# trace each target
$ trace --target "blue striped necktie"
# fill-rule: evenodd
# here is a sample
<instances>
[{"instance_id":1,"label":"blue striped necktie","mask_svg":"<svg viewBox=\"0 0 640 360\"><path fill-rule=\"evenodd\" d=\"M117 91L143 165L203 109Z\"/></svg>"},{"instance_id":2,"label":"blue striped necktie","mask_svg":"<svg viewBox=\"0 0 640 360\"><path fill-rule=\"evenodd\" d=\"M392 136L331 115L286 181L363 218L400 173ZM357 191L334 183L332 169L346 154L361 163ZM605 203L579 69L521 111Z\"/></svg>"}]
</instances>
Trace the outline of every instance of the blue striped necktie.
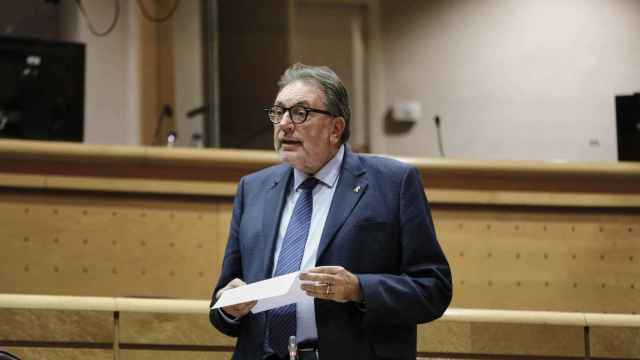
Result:
<instances>
[{"instance_id":1,"label":"blue striped necktie","mask_svg":"<svg viewBox=\"0 0 640 360\"><path fill-rule=\"evenodd\" d=\"M302 191L297 200L283 240L274 277L298 271L300 267L309 231L313 208L313 200L312 191L318 183L317 179L313 177L309 177L299 187ZM287 353L287 346L289 337L296 334L296 304L292 304L276 308L270 311L269 336L269 344L276 354L285 357Z\"/></svg>"}]
</instances>

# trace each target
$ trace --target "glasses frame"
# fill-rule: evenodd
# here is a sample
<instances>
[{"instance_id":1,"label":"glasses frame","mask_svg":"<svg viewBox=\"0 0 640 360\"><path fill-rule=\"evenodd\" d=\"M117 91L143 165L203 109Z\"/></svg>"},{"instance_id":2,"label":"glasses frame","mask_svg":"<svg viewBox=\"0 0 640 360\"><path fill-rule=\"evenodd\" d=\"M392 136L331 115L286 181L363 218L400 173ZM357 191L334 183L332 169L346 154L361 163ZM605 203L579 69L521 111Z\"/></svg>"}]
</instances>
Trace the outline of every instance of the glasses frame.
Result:
<instances>
[{"instance_id":1,"label":"glasses frame","mask_svg":"<svg viewBox=\"0 0 640 360\"><path fill-rule=\"evenodd\" d=\"M272 124L280 124L285 113L289 112L289 117L294 124L299 124L304 123L307 119L310 112L320 113L334 117L337 117L332 113L325 110L308 107L301 105L294 105L290 107L286 107L279 105L273 105L262 108L267 112L267 116L269 120ZM291 110L294 108L301 108L305 110L305 115L303 121L295 121L292 115ZM274 108L279 108L283 110L282 115L278 121L274 122L269 115L269 112Z\"/></svg>"}]
</instances>

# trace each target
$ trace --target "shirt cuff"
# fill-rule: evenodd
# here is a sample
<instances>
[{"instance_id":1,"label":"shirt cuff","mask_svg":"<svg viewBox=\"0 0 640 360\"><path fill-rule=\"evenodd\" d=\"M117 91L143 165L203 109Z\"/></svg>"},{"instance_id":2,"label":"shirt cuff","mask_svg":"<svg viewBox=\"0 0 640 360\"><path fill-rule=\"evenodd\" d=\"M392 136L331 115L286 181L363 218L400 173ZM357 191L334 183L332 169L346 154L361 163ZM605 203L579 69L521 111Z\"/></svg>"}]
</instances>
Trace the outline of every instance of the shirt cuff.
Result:
<instances>
[{"instance_id":1,"label":"shirt cuff","mask_svg":"<svg viewBox=\"0 0 640 360\"><path fill-rule=\"evenodd\" d=\"M360 301L361 302L355 302L355 306L358 307L356 308L362 312L366 312L368 310L367 307L367 302L365 298L364 299L365 294L362 288L362 283L359 281L360 292L361 292L362 298ZM360 280L359 276L358 279L358 280Z\"/></svg>"},{"instance_id":2,"label":"shirt cuff","mask_svg":"<svg viewBox=\"0 0 640 360\"><path fill-rule=\"evenodd\" d=\"M239 318L236 318L230 315L225 313L221 308L217 308L219 309L216 309L224 320L228 323L233 324L237 324L241 321L240 320Z\"/></svg>"}]
</instances>

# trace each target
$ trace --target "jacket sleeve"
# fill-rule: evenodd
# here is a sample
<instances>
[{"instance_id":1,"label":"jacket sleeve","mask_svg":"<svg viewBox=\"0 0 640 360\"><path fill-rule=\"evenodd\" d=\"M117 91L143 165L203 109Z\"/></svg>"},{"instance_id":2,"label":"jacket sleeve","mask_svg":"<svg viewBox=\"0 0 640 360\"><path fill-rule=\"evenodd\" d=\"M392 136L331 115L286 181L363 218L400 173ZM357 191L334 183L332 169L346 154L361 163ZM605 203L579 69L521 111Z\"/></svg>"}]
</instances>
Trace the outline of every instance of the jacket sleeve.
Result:
<instances>
[{"instance_id":1,"label":"jacket sleeve","mask_svg":"<svg viewBox=\"0 0 640 360\"><path fill-rule=\"evenodd\" d=\"M214 304L216 300L215 296L218 290L226 285L232 280L236 278L243 279L243 274L241 254L239 240L239 228L243 212L244 194L244 179L241 179L236 193L230 227L228 240L224 256L221 273L219 280L213 291L210 307ZM227 335L235 337L239 336L240 328L242 324L242 319L234 322L230 322L224 319L219 310L210 310L209 317L211 322L218 330Z\"/></svg>"},{"instance_id":2,"label":"jacket sleeve","mask_svg":"<svg viewBox=\"0 0 640 360\"><path fill-rule=\"evenodd\" d=\"M449 305L452 297L452 285L450 268L437 240L429 207L419 173L416 168L410 167L404 174L401 184L399 206L399 239L389 239L389 241L401 241L401 256L400 267L396 274L364 274L358 275L367 309L363 314L363 326L386 325L399 325L425 323L439 318Z\"/></svg>"}]
</instances>

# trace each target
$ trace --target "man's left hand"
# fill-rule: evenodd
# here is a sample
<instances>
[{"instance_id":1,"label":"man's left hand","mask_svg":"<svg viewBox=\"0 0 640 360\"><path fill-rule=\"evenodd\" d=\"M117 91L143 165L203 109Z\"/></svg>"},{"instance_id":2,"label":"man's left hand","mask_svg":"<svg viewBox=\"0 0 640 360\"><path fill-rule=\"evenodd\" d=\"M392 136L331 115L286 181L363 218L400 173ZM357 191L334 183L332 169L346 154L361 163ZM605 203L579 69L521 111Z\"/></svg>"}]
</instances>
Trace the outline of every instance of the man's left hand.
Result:
<instances>
[{"instance_id":1,"label":"man's left hand","mask_svg":"<svg viewBox=\"0 0 640 360\"><path fill-rule=\"evenodd\" d=\"M353 274L340 266L321 266L309 269L301 273L299 277L303 282L301 288L310 296L321 299L331 300L339 302L346 302L350 301L359 302L362 300L362 294L358 278Z\"/></svg>"}]
</instances>

